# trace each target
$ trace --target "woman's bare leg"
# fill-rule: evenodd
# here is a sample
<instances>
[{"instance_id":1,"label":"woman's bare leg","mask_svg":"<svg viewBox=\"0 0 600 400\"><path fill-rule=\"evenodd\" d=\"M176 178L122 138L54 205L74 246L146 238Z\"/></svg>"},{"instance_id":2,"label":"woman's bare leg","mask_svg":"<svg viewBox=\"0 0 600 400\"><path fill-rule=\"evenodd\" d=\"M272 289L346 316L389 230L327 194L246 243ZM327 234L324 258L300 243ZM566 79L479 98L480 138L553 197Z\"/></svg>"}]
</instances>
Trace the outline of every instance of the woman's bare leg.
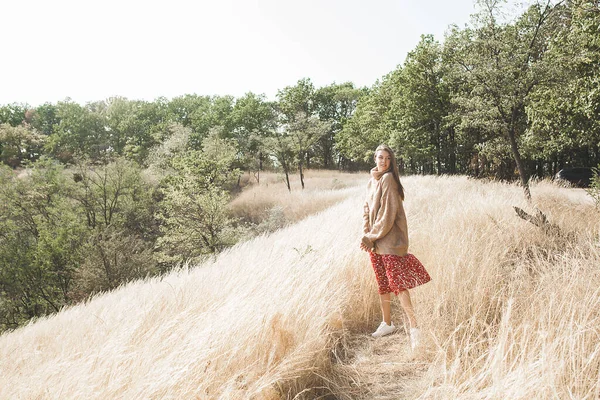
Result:
<instances>
[{"instance_id":1,"label":"woman's bare leg","mask_svg":"<svg viewBox=\"0 0 600 400\"><path fill-rule=\"evenodd\" d=\"M408 290L404 290L399 292L398 296L402 307L406 313L409 320L410 328L417 328L417 323L413 305L411 301L410 295ZM383 310L383 305L382 308Z\"/></svg>"},{"instance_id":2,"label":"woman's bare leg","mask_svg":"<svg viewBox=\"0 0 600 400\"><path fill-rule=\"evenodd\" d=\"M390 293L386 293L388 294L380 294L380 301L383 320L388 325L392 324L391 323L391 297Z\"/></svg>"}]
</instances>

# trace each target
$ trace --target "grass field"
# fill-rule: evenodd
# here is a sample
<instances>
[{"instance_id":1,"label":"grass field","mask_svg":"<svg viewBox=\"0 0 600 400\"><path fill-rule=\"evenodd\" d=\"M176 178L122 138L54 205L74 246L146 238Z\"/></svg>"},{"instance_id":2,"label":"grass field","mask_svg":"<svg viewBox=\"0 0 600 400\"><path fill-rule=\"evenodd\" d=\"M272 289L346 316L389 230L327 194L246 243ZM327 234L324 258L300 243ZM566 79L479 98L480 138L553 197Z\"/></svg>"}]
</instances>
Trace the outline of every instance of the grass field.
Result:
<instances>
[{"instance_id":1,"label":"grass field","mask_svg":"<svg viewBox=\"0 0 600 400\"><path fill-rule=\"evenodd\" d=\"M287 211L286 222L299 222L239 244L210 261L149 280L134 282L0 337L0 399L119 398L177 399L188 398L234 399L323 398L358 399L386 398L481 399L534 399L559 398L594 399L600 397L600 214L583 190L559 188L545 181L532 186L533 201L560 230L547 233L515 216L513 205L532 211L518 186L499 183L486 183L461 177L404 177L411 250L424 264L434 280L412 292L425 341L417 354L410 354L404 330L377 341L368 337L380 319L374 277L366 254L358 250L366 173L341 177L317 173L307 177L307 191L278 192L283 184L276 180L247 189L231 205L239 210L268 210L277 205ZM402 327L399 303L393 302L393 319Z\"/></svg>"}]
</instances>

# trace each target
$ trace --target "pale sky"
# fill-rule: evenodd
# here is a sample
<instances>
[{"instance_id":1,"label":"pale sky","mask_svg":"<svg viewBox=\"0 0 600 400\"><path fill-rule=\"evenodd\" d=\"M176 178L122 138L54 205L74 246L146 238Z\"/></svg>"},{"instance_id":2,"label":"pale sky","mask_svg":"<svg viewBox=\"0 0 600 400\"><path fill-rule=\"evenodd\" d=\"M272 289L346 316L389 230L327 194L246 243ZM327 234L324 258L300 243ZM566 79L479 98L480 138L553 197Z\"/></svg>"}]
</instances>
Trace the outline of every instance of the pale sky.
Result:
<instances>
[{"instance_id":1,"label":"pale sky","mask_svg":"<svg viewBox=\"0 0 600 400\"><path fill-rule=\"evenodd\" d=\"M274 99L278 89L293 85L301 78L310 78L316 87L351 81L358 86L369 86L404 62L407 52L414 49L422 34L433 34L441 42L449 25L454 23L463 28L474 12L474 0L245 0L167 0L158 2L150 0L30 0L25 2L0 0L0 78L0 105L17 102L36 106L45 102L55 103L68 97L82 104L118 95L133 99L153 100L161 95L170 98L189 93L204 95L231 95L238 97L249 91Z\"/></svg>"}]
</instances>

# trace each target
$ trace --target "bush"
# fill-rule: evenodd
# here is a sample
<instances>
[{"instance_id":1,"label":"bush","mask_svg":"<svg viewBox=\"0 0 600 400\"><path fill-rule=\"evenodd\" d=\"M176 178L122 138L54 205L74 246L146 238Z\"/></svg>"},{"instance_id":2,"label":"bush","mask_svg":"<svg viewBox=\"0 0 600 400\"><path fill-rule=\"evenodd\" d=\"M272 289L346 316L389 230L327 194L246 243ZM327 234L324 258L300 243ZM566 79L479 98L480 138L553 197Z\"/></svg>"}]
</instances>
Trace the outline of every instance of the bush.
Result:
<instances>
[{"instance_id":1,"label":"bush","mask_svg":"<svg viewBox=\"0 0 600 400\"><path fill-rule=\"evenodd\" d=\"M214 186L199 191L193 182L185 181L179 185L166 189L162 212L158 215L163 223L161 227L163 235L157 243L160 250L159 260L164 263L173 264L188 261L194 262L202 259L205 255L219 252L237 242L240 232L234 225L235 220L229 216L227 208L229 196L225 191Z\"/></svg>"},{"instance_id":2,"label":"bush","mask_svg":"<svg viewBox=\"0 0 600 400\"><path fill-rule=\"evenodd\" d=\"M600 208L600 164L597 168L593 168L593 175L591 179L590 187L586 189L587 192L594 200L597 208Z\"/></svg>"}]
</instances>

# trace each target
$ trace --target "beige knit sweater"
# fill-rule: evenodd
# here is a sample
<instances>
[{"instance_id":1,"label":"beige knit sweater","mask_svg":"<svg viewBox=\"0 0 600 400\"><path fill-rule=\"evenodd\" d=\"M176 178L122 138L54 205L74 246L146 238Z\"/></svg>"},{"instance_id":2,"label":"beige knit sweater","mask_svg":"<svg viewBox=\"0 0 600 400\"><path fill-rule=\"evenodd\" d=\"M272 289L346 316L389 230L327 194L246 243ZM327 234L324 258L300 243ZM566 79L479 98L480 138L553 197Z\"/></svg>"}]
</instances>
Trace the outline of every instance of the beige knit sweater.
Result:
<instances>
[{"instance_id":1,"label":"beige knit sweater","mask_svg":"<svg viewBox=\"0 0 600 400\"><path fill-rule=\"evenodd\" d=\"M376 167L371 170L371 177L367 185L367 195L364 207L364 235L361 241L370 249L379 254L392 254L402 256L407 254L409 244L407 222L402 200L398 191L397 185L391 172L379 173Z\"/></svg>"}]
</instances>

